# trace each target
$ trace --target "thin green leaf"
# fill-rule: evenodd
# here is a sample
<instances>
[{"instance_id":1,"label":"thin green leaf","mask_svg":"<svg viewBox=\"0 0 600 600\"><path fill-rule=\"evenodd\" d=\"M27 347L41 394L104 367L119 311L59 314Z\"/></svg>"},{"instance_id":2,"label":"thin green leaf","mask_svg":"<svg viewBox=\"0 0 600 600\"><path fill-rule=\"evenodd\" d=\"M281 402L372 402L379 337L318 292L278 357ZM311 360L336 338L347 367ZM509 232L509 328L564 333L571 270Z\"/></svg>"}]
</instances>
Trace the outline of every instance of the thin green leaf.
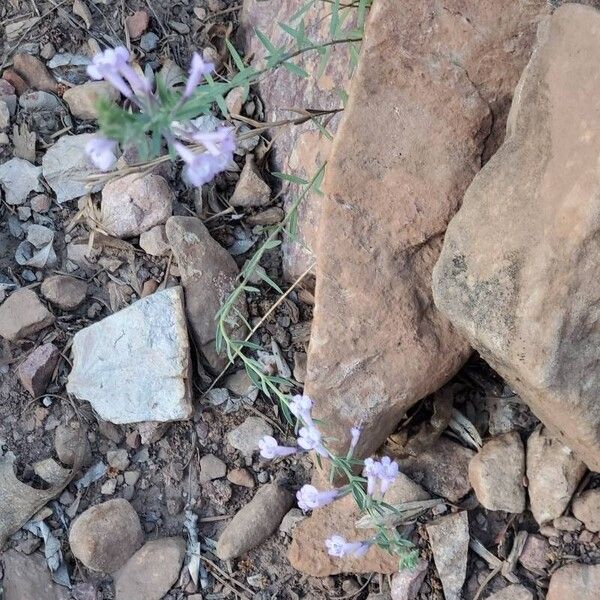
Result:
<instances>
[{"instance_id":1,"label":"thin green leaf","mask_svg":"<svg viewBox=\"0 0 600 600\"><path fill-rule=\"evenodd\" d=\"M306 185L310 182L306 180L294 175L281 172L272 172L271 174L276 177L282 180L301 185Z\"/></svg>"}]
</instances>

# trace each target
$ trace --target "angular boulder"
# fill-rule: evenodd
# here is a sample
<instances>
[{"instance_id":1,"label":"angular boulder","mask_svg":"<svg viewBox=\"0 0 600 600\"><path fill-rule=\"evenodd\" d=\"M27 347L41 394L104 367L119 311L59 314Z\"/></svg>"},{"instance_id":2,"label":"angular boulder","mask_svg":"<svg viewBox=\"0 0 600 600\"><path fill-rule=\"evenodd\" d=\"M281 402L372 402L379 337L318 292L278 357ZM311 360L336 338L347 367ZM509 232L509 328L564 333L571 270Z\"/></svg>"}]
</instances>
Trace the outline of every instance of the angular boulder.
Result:
<instances>
[{"instance_id":1,"label":"angular boulder","mask_svg":"<svg viewBox=\"0 0 600 600\"><path fill-rule=\"evenodd\" d=\"M357 452L366 456L379 446L409 407L444 384L460 368L470 353L469 344L434 306L431 291L431 273L439 255L447 223L458 208L463 194L486 158L497 145L506 116L507 100L529 55L538 15L548 9L542 0L524 4L506 0L492 4L473 0L461 3L461 10L452 11L435 1L407 3L379 0L371 8L359 65L351 83L350 96L327 165L317 251L316 304L308 362L306 392L317 402L316 414L340 442L335 449L343 452L347 446L350 427L362 421L365 432Z\"/></svg>"},{"instance_id":2,"label":"angular boulder","mask_svg":"<svg viewBox=\"0 0 600 600\"><path fill-rule=\"evenodd\" d=\"M186 301L186 312L196 344L212 369L218 372L228 364L228 359L224 350L218 353L215 346L217 323L215 317L234 288L239 271L233 257L212 238L208 230L198 218L177 216L169 218L166 224L166 234L179 268ZM237 324L229 327L229 335L235 339L243 339L246 333L246 326L236 317L235 310L231 314L232 319L237 319ZM245 294L241 293L234 307L246 318L247 314Z\"/></svg>"},{"instance_id":3,"label":"angular boulder","mask_svg":"<svg viewBox=\"0 0 600 600\"><path fill-rule=\"evenodd\" d=\"M600 47L600 12L588 6L566 4L540 26L536 49L519 83L509 118L506 141L473 181L464 197L463 206L448 227L442 253L432 276L435 303L486 360L530 406L537 416L594 470L600 470L600 375L596 367L600 357L600 329L595 325L600 315L597 299L600 294L600 264L598 260L600 172L596 161L600 151L600 69L597 58Z\"/></svg>"},{"instance_id":4,"label":"angular boulder","mask_svg":"<svg viewBox=\"0 0 600 600\"><path fill-rule=\"evenodd\" d=\"M190 418L192 410L190 350L185 318L182 287L175 287L151 295L110 316L79 331L73 338L73 368L68 379L67 390L79 398L89 401L102 419L118 424L146 421L172 421Z\"/></svg>"}]
</instances>

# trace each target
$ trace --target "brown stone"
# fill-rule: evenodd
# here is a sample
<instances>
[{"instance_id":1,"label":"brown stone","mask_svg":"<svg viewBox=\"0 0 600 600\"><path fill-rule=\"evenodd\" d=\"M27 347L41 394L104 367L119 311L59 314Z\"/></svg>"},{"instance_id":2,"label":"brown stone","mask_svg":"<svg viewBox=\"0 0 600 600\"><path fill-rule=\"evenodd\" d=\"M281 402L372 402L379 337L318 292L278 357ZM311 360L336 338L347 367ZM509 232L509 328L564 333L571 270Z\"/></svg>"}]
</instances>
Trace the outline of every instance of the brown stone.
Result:
<instances>
[{"instance_id":1,"label":"brown stone","mask_svg":"<svg viewBox=\"0 0 600 600\"><path fill-rule=\"evenodd\" d=\"M465 195L462 207L450 224L432 282L436 304L464 334L485 359L536 413L593 470L600 470L600 375L594 366L600 358L600 344L595 326L599 285L596 239L599 231L597 215L600 174L597 167L600 140L595 133L600 125L600 80L596 57L600 49L600 12L590 7L567 3L540 27L536 50L519 83L511 111L505 143L481 171Z\"/></svg>"},{"instance_id":2,"label":"brown stone","mask_svg":"<svg viewBox=\"0 0 600 600\"><path fill-rule=\"evenodd\" d=\"M13 550L8 550L2 557L4 565L4 577L3 582L4 600L66 600L70 597L67 589L52 582L52 577L45 560L41 554L27 556Z\"/></svg>"},{"instance_id":3,"label":"brown stone","mask_svg":"<svg viewBox=\"0 0 600 600\"><path fill-rule=\"evenodd\" d=\"M119 92L109 83L104 81L90 81L66 90L63 95L63 98L67 103L72 114L79 119L87 120L96 119L98 116L97 105L100 99L107 99L115 102L119 100L120 96Z\"/></svg>"},{"instance_id":4,"label":"brown stone","mask_svg":"<svg viewBox=\"0 0 600 600\"><path fill-rule=\"evenodd\" d=\"M582 521L588 531L593 532L600 532L600 489L596 488L585 491L573 501L572 508L573 513L576 518Z\"/></svg>"},{"instance_id":5,"label":"brown stone","mask_svg":"<svg viewBox=\"0 0 600 600\"><path fill-rule=\"evenodd\" d=\"M24 288L15 292L0 305L0 336L12 341L30 336L42 330L54 322L54 317L41 302L35 293L29 289Z\"/></svg>"},{"instance_id":6,"label":"brown stone","mask_svg":"<svg viewBox=\"0 0 600 600\"><path fill-rule=\"evenodd\" d=\"M296 526L292 534L293 539L288 552L288 557L293 567L311 576L323 577L340 573L369 573L374 572L390 574L398 570L398 558L374 545L363 557L358 558L349 556L341 558L329 556L324 541L333 535L340 535L350 542L368 539L373 536L374 530L358 528L355 524L362 516L352 496L347 496L320 509L314 510L311 515ZM418 500L426 500L430 497L425 490L401 472L392 486L385 495L384 500L391 505ZM326 486L317 473L314 485L319 489L325 489Z\"/></svg>"},{"instance_id":7,"label":"brown stone","mask_svg":"<svg viewBox=\"0 0 600 600\"><path fill-rule=\"evenodd\" d=\"M138 515L130 504L126 500L119 498L89 508L74 521L69 532L69 543L74 556L91 570L112 573L121 568L141 545L143 540L143 534Z\"/></svg>"},{"instance_id":8,"label":"brown stone","mask_svg":"<svg viewBox=\"0 0 600 600\"><path fill-rule=\"evenodd\" d=\"M391 584L391 600L415 600L427 574L429 566L429 562L425 560L419 560L414 569L405 569L401 570L393 576Z\"/></svg>"},{"instance_id":9,"label":"brown stone","mask_svg":"<svg viewBox=\"0 0 600 600\"><path fill-rule=\"evenodd\" d=\"M136 174L128 175L109 182L102 191L101 214L102 226L110 233L118 237L130 237L138 235L164 222L172 215L173 193L168 183L163 177L151 173L144 175Z\"/></svg>"},{"instance_id":10,"label":"brown stone","mask_svg":"<svg viewBox=\"0 0 600 600\"><path fill-rule=\"evenodd\" d=\"M239 270L232 256L213 239L208 230L197 217L170 217L166 224L166 233L181 274L181 279L185 294L185 309L196 343L212 369L219 371L229 363L224 350L217 354L215 342L217 324L215 318L224 302L235 287ZM238 325L230 328L229 335L235 339L242 339L246 332L245 326L238 321ZM246 297L243 292L236 304L236 308L242 315L247 316ZM230 315L235 319L235 312Z\"/></svg>"},{"instance_id":11,"label":"brown stone","mask_svg":"<svg viewBox=\"0 0 600 600\"><path fill-rule=\"evenodd\" d=\"M523 483L525 474L525 452L519 433L513 432L498 436L486 442L478 453L469 463L469 480L480 503L488 510L520 513L525 510L526 502L526 495Z\"/></svg>"},{"instance_id":12,"label":"brown stone","mask_svg":"<svg viewBox=\"0 0 600 600\"><path fill-rule=\"evenodd\" d=\"M230 206L243 207L258 207L269 203L271 194L271 190L267 183L263 180L258 170L252 155L248 154L243 168L233 194L229 200Z\"/></svg>"},{"instance_id":13,"label":"brown stone","mask_svg":"<svg viewBox=\"0 0 600 600\"><path fill-rule=\"evenodd\" d=\"M12 85L18 96L19 96L28 90L30 87L27 83L15 70L11 69L7 69L3 72L2 77L3 79Z\"/></svg>"},{"instance_id":14,"label":"brown stone","mask_svg":"<svg viewBox=\"0 0 600 600\"><path fill-rule=\"evenodd\" d=\"M549 554L550 550L550 546L546 538L540 535L534 534L528 535L524 546L519 558L519 562L527 569L532 572L543 576L550 563L550 559Z\"/></svg>"},{"instance_id":15,"label":"brown stone","mask_svg":"<svg viewBox=\"0 0 600 600\"><path fill-rule=\"evenodd\" d=\"M462 196L486 157L496 148L506 119L509 97L528 56L538 14L547 10L545 0L524 3L473 0L461 3L460 10L449 10L439 1L404 3L379 0L371 8L359 64L351 83L350 95L327 165L318 242L316 304L308 363L306 392L317 402L316 414L341 442L335 450L345 450L351 425L362 422L365 430L358 452L365 456L378 447L410 406L437 389L452 377L470 353L469 345L434 306L431 291L431 273L439 254L446 225L460 204Z\"/></svg>"},{"instance_id":16,"label":"brown stone","mask_svg":"<svg viewBox=\"0 0 600 600\"><path fill-rule=\"evenodd\" d=\"M149 541L140 548L117 574L115 580L116 600L161 600L176 582L178 578L185 555L186 547L185 541L180 538L173 537Z\"/></svg>"},{"instance_id":17,"label":"brown stone","mask_svg":"<svg viewBox=\"0 0 600 600\"><path fill-rule=\"evenodd\" d=\"M475 454L472 450L452 441L445 437L442 437L430 447L421 451L414 457L398 459L401 471L428 490L433 493L447 499L451 502L456 503L472 489L468 476L468 465Z\"/></svg>"},{"instance_id":18,"label":"brown stone","mask_svg":"<svg viewBox=\"0 0 600 600\"><path fill-rule=\"evenodd\" d=\"M293 495L286 489L276 484L268 484L259 488L252 500L239 511L221 534L217 543L216 554L222 560L230 560L240 556L260 544L277 530L283 518L290 508L293 502Z\"/></svg>"},{"instance_id":19,"label":"brown stone","mask_svg":"<svg viewBox=\"0 0 600 600\"><path fill-rule=\"evenodd\" d=\"M50 73L42 61L36 57L28 54L21 53L14 55L13 62L14 68L20 76L24 78L32 89L50 92L57 92L58 88L58 84L54 78Z\"/></svg>"},{"instance_id":20,"label":"brown stone","mask_svg":"<svg viewBox=\"0 0 600 600\"><path fill-rule=\"evenodd\" d=\"M527 454L526 459L528 483L528 488L532 513L537 522L541 525L560 517L567 507L578 485L586 470L584 464L575 456L571 450L560 441L552 437L546 429L539 427L530 436L527 443Z\"/></svg>"},{"instance_id":21,"label":"brown stone","mask_svg":"<svg viewBox=\"0 0 600 600\"><path fill-rule=\"evenodd\" d=\"M57 347L51 343L47 343L38 347L28 356L24 362L19 365L18 373L20 382L33 397L37 397L41 395L45 392L60 357L60 353Z\"/></svg>"},{"instance_id":22,"label":"brown stone","mask_svg":"<svg viewBox=\"0 0 600 600\"><path fill-rule=\"evenodd\" d=\"M582 600L597 600L600 587L600 565L593 565L571 564L560 568L552 575L546 598L546 600L569 600L573 599Z\"/></svg>"},{"instance_id":23,"label":"brown stone","mask_svg":"<svg viewBox=\"0 0 600 600\"><path fill-rule=\"evenodd\" d=\"M129 34L132 40L138 40L146 31L149 24L149 14L145 11L139 10L126 18L126 26Z\"/></svg>"},{"instance_id":24,"label":"brown stone","mask_svg":"<svg viewBox=\"0 0 600 600\"><path fill-rule=\"evenodd\" d=\"M87 283L79 279L73 277L61 275L54 275L45 279L42 284L40 290L43 296L50 302L59 308L66 311L73 310L83 303L87 294Z\"/></svg>"},{"instance_id":25,"label":"brown stone","mask_svg":"<svg viewBox=\"0 0 600 600\"><path fill-rule=\"evenodd\" d=\"M488 597L487 600L534 600L533 593L525 587L519 584L512 584Z\"/></svg>"},{"instance_id":26,"label":"brown stone","mask_svg":"<svg viewBox=\"0 0 600 600\"><path fill-rule=\"evenodd\" d=\"M251 488L255 488L255 483L254 479L247 469L239 468L231 470L227 474L227 479L235 485Z\"/></svg>"}]
</instances>

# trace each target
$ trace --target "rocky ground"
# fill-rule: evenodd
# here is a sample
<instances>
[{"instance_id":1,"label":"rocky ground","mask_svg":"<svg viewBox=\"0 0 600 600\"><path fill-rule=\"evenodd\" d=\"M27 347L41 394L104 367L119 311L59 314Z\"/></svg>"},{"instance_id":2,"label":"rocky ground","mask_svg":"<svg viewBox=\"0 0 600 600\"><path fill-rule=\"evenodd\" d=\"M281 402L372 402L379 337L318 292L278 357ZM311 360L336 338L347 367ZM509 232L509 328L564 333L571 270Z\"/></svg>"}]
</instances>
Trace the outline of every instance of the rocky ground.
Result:
<instances>
[{"instance_id":1,"label":"rocky ground","mask_svg":"<svg viewBox=\"0 0 600 600\"><path fill-rule=\"evenodd\" d=\"M297 10L298 2L202 0L180 3L108 0L22 3L11 0L0 7L0 417L0 599L5 600L206 600L224 598L353 598L375 600L531 600L596 599L600 583L600 461L595 366L596 214L584 203L597 192L595 127L597 123L597 11L580 7L555 14L530 63L537 25L561 3L463 2L455 12L434 1L400 8L394 0L375 0L357 73L348 81L348 50L336 49L325 74L308 85L283 72L241 102L235 90L227 99L230 111L260 121L289 116L282 107L337 108L333 86L352 87L346 114L327 123L338 134L332 146L307 124L277 136L249 139L236 151L237 168L197 191L185 186L175 167L158 166L149 176L127 176L90 189L82 181L93 172L82 150L96 128L94 98L111 92L103 82L90 84L84 69L98 48L128 44L141 68L151 68L177 84L193 50L200 47L227 72L226 38L259 59L260 51L249 33L255 26L276 37L276 24ZM333 533L364 539L356 508L348 497L305 517L294 505L294 491L318 476L308 457L269 462L257 456L259 437L293 438L276 408L235 365L208 390L228 361L215 350L215 315L243 265L265 237L264 227L281 222L295 189L280 186L269 170L289 170L306 177L325 156L330 160L323 196L311 195L300 215L300 239L314 251L288 243L265 254L261 268L283 286L315 267L264 322L256 335L263 367L307 387L325 424L344 448L343 432L359 421L365 427L360 453L385 452L398 460L402 474L384 498L391 504L418 503L400 528L421 550L416 570L398 573L396 559L376 548L359 560L328 557L323 540ZM257 280L259 291L241 299L238 308L255 325L278 299L272 288ZM308 13L309 30L321 33L323 12ZM127 149L117 165L124 170L138 158ZM564 176L579 191L564 204ZM452 223L442 252L443 232L465 196L464 206ZM564 89L586 92L562 105ZM508 118L514 90L527 65L520 92ZM495 210L499 195L507 201L503 214ZM547 215L539 197L549 198L552 209Z\"/></svg>"}]
</instances>

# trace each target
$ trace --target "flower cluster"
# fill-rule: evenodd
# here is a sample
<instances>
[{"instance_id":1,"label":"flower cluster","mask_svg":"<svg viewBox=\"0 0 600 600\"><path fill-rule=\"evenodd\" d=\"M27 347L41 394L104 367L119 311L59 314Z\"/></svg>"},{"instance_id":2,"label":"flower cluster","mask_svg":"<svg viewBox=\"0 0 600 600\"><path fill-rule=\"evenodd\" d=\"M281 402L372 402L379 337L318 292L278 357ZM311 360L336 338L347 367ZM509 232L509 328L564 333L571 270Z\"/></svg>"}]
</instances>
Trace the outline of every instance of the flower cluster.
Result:
<instances>
[{"instance_id":1,"label":"flower cluster","mask_svg":"<svg viewBox=\"0 0 600 600\"><path fill-rule=\"evenodd\" d=\"M209 182L219 173L227 169L232 162L236 143L232 128L220 126L213 131L201 131L190 121L183 125L171 119L160 133L184 162L183 174L186 181L193 186L200 186ZM142 111L150 115L158 113L161 109L160 96L155 92L153 77L148 78L138 74L130 63L130 56L128 50L122 46L112 49L108 49L94 57L92 64L86 69L91 79L107 81ZM101 171L108 171L114 168L117 160L117 141L102 137L96 137L87 144L86 151L91 162ZM179 100L178 109L193 96L195 90L205 76L214 70L214 65L205 61L198 53L194 53L185 89ZM185 143L192 143L196 148Z\"/></svg>"},{"instance_id":2,"label":"flower cluster","mask_svg":"<svg viewBox=\"0 0 600 600\"><path fill-rule=\"evenodd\" d=\"M259 442L260 453L262 457L270 459L289 456L303 450L315 450L318 455L329 458L334 466L341 467L350 482L341 488L321 491L311 484L304 484L296 494L299 508L304 512L323 507L350 493L357 494L356 484L362 487L364 480L353 475L353 466L361 463L351 458L359 441L361 433L361 427L352 427L350 433L350 445L346 458L337 457L326 448L322 435L312 417L312 400L306 395L295 395L288 404L289 411L295 416L301 426L298 432L297 447L279 445L276 439L271 436L264 436ZM385 455L379 460L368 458L363 461L363 474L366 478L367 490L361 492L364 504L377 503L374 496L378 491L383 495L395 481L399 471L398 464ZM332 535L325 543L330 555L338 557L350 556L359 557L368 551L375 541L348 542L340 535Z\"/></svg>"},{"instance_id":3,"label":"flower cluster","mask_svg":"<svg viewBox=\"0 0 600 600\"><path fill-rule=\"evenodd\" d=\"M313 404L311 399L305 395L295 395L289 403L289 411L304 425L299 429L297 441L298 447L279 446L276 440L270 436L264 436L259 442L260 453L263 458L272 459L278 457L288 456L297 452L304 451L314 451L321 456L327 457L330 455L324 446L321 433L313 421L311 413Z\"/></svg>"}]
</instances>

